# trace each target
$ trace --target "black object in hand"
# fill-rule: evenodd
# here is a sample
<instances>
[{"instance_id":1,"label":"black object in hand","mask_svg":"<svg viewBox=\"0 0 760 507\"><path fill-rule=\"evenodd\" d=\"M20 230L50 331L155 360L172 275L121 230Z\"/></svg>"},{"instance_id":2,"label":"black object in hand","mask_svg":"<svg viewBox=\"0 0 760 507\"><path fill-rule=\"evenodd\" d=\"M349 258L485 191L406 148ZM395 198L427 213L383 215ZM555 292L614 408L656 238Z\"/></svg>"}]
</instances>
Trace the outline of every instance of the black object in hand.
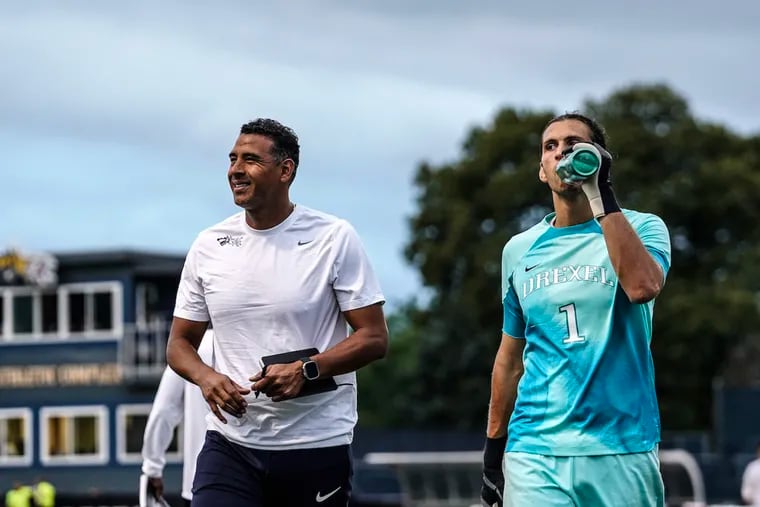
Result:
<instances>
[{"instance_id":1,"label":"black object in hand","mask_svg":"<svg viewBox=\"0 0 760 507\"><path fill-rule=\"evenodd\" d=\"M295 362L305 357L309 357L317 354L320 352L315 348L297 350L268 356L261 357L264 370L265 371L267 366L274 364L283 364ZM315 380L306 380L298 394L294 398L300 397L332 391L337 389L337 385L333 377L327 377L325 378L319 378Z\"/></svg>"}]
</instances>

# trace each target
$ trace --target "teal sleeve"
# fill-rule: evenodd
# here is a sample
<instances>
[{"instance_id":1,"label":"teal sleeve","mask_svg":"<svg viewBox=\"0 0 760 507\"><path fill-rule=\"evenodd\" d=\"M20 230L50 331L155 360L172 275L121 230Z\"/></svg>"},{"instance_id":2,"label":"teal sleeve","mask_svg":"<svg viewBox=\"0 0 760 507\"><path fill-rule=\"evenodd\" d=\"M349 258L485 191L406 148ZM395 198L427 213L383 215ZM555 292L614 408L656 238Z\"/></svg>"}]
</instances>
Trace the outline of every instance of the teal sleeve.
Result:
<instances>
[{"instance_id":1,"label":"teal sleeve","mask_svg":"<svg viewBox=\"0 0 760 507\"><path fill-rule=\"evenodd\" d=\"M504 248L502 254L502 278L501 282L502 290L503 318L502 331L506 334L516 338L524 338L525 330L525 326L522 309L512 284L512 271L514 266L514 262L511 258L510 254L509 243Z\"/></svg>"},{"instance_id":2,"label":"teal sleeve","mask_svg":"<svg viewBox=\"0 0 760 507\"><path fill-rule=\"evenodd\" d=\"M643 244L653 257L662 267L664 276L666 277L671 265L671 248L669 231L663 220L658 216L651 214L645 214L641 220L635 225L635 229Z\"/></svg>"},{"instance_id":3,"label":"teal sleeve","mask_svg":"<svg viewBox=\"0 0 760 507\"><path fill-rule=\"evenodd\" d=\"M525 323L523 317L523 313L514 289L510 286L503 300L503 319L502 332L515 338L524 338L525 334Z\"/></svg>"}]
</instances>

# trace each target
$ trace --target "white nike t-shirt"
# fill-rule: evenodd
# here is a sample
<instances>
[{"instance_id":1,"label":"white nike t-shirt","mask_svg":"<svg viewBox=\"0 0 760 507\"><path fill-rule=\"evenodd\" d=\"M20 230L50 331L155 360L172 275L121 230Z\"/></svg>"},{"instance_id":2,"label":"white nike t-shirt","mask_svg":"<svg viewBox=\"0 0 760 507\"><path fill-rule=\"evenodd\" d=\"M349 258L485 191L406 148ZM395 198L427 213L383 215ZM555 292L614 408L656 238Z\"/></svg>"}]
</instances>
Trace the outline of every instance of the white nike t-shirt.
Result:
<instances>
[{"instance_id":1,"label":"white nike t-shirt","mask_svg":"<svg viewBox=\"0 0 760 507\"><path fill-rule=\"evenodd\" d=\"M215 368L243 387L251 388L249 378L260 371L260 357L313 347L323 352L347 338L348 327L342 312L384 302L383 294L358 235L348 221L297 205L288 218L269 230L255 230L247 225L243 211L200 233L190 249L181 277L174 315L188 320L213 322L215 335ZM232 441L248 447L273 450L324 447L350 443L357 418L355 376L354 372L334 377L339 386L338 390L275 403L266 396L247 395L248 409L242 419L226 414L227 424L222 423L213 414L207 415L208 428L218 431Z\"/></svg>"},{"instance_id":2,"label":"white nike t-shirt","mask_svg":"<svg viewBox=\"0 0 760 507\"><path fill-rule=\"evenodd\" d=\"M741 494L744 501L749 505L756 506L760 506L760 458L757 458L749 463L745 468L742 479Z\"/></svg>"}]
</instances>

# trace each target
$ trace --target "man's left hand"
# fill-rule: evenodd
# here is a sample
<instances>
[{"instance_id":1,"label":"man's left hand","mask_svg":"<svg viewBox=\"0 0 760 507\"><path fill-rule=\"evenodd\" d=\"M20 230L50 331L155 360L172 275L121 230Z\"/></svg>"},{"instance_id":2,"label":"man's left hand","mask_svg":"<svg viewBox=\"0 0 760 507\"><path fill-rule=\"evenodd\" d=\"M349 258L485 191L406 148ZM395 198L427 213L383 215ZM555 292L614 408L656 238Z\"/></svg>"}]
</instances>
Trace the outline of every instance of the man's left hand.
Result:
<instances>
[{"instance_id":1,"label":"man's left hand","mask_svg":"<svg viewBox=\"0 0 760 507\"><path fill-rule=\"evenodd\" d=\"M486 438L483 459L483 470L481 490L481 504L488 507L502 507L503 503L503 493L505 482L502 468L507 440L506 436L494 438Z\"/></svg>"},{"instance_id":2,"label":"man's left hand","mask_svg":"<svg viewBox=\"0 0 760 507\"><path fill-rule=\"evenodd\" d=\"M253 383L252 391L262 393L270 397L274 402L290 399L296 396L300 391L305 381L302 370L302 361L296 361L291 363L268 365L265 370L249 378Z\"/></svg>"},{"instance_id":3,"label":"man's left hand","mask_svg":"<svg viewBox=\"0 0 760 507\"><path fill-rule=\"evenodd\" d=\"M596 219L611 213L621 211L620 207L617 202L612 187L611 173L612 163L612 158L609 152L596 143L591 143L598 149L602 157L601 166L592 176L583 181L581 187L587 198L593 214Z\"/></svg>"},{"instance_id":4,"label":"man's left hand","mask_svg":"<svg viewBox=\"0 0 760 507\"><path fill-rule=\"evenodd\" d=\"M498 468L483 468L481 491L481 505L489 507L503 507L503 498L502 494L505 482L502 470Z\"/></svg>"}]
</instances>

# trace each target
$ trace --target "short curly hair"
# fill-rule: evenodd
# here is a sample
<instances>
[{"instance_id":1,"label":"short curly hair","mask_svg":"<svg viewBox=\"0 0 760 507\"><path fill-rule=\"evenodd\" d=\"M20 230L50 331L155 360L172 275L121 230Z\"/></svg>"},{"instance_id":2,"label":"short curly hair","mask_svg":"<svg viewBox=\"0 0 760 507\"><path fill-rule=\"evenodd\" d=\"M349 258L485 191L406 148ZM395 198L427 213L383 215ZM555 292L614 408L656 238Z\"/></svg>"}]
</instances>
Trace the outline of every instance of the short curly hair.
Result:
<instances>
[{"instance_id":1,"label":"short curly hair","mask_svg":"<svg viewBox=\"0 0 760 507\"><path fill-rule=\"evenodd\" d=\"M298 137L294 130L273 119L259 118L241 125L240 134L251 134L264 136L272 140L272 154L278 163L290 158L294 163L293 175L291 181L295 178L296 170L299 164L300 147Z\"/></svg>"}]
</instances>

